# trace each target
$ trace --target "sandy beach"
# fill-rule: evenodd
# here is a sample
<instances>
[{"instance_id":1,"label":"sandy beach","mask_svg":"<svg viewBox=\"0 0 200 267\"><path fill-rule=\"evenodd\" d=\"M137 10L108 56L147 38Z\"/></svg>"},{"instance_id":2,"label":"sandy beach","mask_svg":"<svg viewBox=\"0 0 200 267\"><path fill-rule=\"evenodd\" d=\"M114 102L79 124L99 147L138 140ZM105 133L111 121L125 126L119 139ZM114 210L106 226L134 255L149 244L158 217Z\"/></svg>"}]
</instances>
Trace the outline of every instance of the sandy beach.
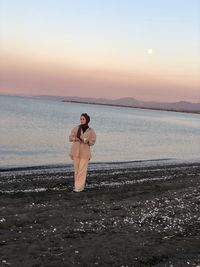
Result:
<instances>
[{"instance_id":1,"label":"sandy beach","mask_svg":"<svg viewBox=\"0 0 200 267\"><path fill-rule=\"evenodd\" d=\"M72 168L32 169L5 171L1 170L0 209L0 266L28 267L33 266L57 267L66 266L136 266L200 266L200 163L184 163L153 166L125 164L113 164L109 168L97 167L89 170L86 191L79 193L72 192L73 180Z\"/></svg>"}]
</instances>

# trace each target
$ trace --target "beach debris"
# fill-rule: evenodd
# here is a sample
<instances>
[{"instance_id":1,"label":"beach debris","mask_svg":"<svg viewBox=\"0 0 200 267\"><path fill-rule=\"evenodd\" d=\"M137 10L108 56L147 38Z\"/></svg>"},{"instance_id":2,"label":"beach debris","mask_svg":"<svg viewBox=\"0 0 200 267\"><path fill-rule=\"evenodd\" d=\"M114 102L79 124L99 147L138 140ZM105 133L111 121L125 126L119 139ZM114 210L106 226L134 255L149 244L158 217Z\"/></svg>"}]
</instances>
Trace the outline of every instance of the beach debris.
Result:
<instances>
[{"instance_id":1,"label":"beach debris","mask_svg":"<svg viewBox=\"0 0 200 267\"><path fill-rule=\"evenodd\" d=\"M7 260L2 260L2 263L6 265L10 265L12 264L6 261Z\"/></svg>"},{"instance_id":2,"label":"beach debris","mask_svg":"<svg viewBox=\"0 0 200 267\"><path fill-rule=\"evenodd\" d=\"M0 243L0 245L5 245L6 243L6 241L5 240L1 240Z\"/></svg>"},{"instance_id":3,"label":"beach debris","mask_svg":"<svg viewBox=\"0 0 200 267\"><path fill-rule=\"evenodd\" d=\"M1 220L0 218L0 222L2 222L6 221L5 217L4 219L3 217Z\"/></svg>"}]
</instances>

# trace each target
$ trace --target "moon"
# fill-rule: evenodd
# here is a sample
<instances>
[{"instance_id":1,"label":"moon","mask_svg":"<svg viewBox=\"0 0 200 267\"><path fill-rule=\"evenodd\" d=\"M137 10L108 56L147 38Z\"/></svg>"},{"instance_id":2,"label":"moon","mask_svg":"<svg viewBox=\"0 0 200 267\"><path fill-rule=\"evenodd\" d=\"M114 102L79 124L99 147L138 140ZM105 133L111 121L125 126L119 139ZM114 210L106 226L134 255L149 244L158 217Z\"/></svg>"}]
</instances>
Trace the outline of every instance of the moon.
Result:
<instances>
[{"instance_id":1,"label":"moon","mask_svg":"<svg viewBox=\"0 0 200 267\"><path fill-rule=\"evenodd\" d=\"M148 50L147 48L147 52L149 55L153 54L153 50L154 49L150 48Z\"/></svg>"}]
</instances>

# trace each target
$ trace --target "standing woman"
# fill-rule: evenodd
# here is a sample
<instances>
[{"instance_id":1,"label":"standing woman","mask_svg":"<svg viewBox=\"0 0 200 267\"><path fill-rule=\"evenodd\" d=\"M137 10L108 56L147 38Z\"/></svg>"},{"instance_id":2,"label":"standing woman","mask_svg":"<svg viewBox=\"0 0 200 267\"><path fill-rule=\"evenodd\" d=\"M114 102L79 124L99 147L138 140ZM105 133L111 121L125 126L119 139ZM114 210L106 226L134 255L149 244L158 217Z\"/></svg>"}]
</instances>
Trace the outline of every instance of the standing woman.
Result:
<instances>
[{"instance_id":1,"label":"standing woman","mask_svg":"<svg viewBox=\"0 0 200 267\"><path fill-rule=\"evenodd\" d=\"M73 143L69 154L74 163L74 190L72 191L78 192L83 191L85 186L87 173L88 163L91 158L91 153L90 146L94 145L96 141L96 135L94 129L89 127L88 123L90 122L90 118L88 114L86 113L82 113L80 119L80 125L79 125L72 129L72 130L69 136L69 141Z\"/></svg>"}]
</instances>

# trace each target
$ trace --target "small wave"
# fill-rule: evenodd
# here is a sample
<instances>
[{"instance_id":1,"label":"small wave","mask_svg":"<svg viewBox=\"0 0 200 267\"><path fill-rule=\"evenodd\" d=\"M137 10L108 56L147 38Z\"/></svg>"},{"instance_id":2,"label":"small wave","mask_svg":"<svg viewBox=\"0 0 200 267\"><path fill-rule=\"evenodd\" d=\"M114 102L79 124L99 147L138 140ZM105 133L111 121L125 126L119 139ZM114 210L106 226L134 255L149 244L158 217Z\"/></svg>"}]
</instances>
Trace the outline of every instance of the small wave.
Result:
<instances>
[{"instance_id":1,"label":"small wave","mask_svg":"<svg viewBox=\"0 0 200 267\"><path fill-rule=\"evenodd\" d=\"M91 162L88 167L88 170L94 171L95 170L107 170L112 169L117 167L118 170L126 168L140 167L163 166L179 164L183 164L185 163L190 164L199 163L200 161L196 159L187 159L167 158L160 158L156 159L139 160L129 161L121 161L115 162L117 161L103 162ZM34 166L4 167L0 167L0 175L4 175L9 176L14 174L12 173L18 174L16 175L31 174L50 173L69 172L73 172L73 164L52 164L50 165L40 165Z\"/></svg>"}]
</instances>

